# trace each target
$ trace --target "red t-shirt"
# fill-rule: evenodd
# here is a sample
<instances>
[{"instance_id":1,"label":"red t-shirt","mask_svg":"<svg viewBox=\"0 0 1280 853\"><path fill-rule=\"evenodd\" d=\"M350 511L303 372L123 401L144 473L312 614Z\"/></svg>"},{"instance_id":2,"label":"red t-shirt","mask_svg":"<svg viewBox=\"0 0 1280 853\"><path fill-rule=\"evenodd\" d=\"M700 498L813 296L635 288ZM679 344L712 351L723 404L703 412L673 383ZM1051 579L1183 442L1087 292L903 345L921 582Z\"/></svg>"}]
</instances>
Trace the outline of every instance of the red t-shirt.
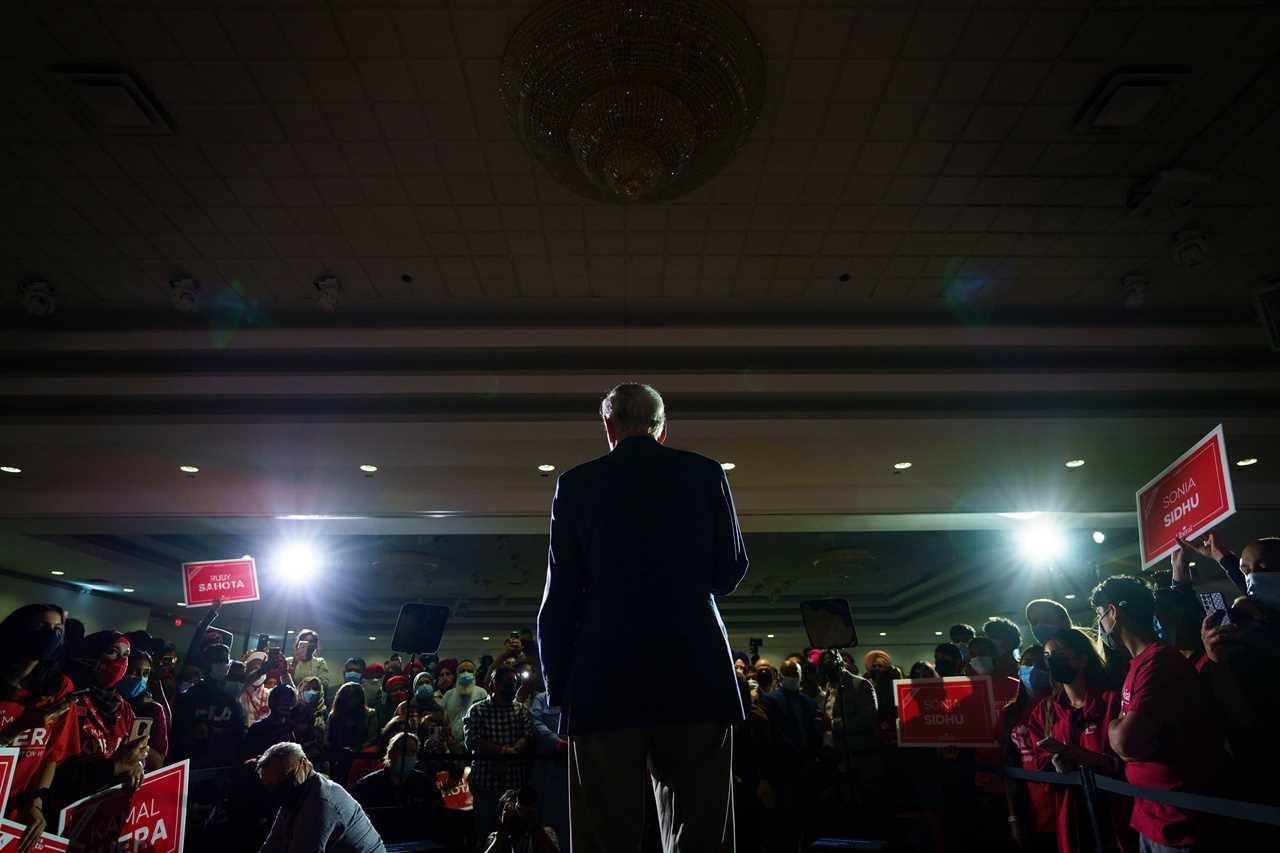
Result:
<instances>
[{"instance_id":1,"label":"red t-shirt","mask_svg":"<svg viewBox=\"0 0 1280 853\"><path fill-rule=\"evenodd\" d=\"M88 696L81 696L73 708L75 723L72 727L71 747L74 754L100 757L108 760L128 737L135 715L130 705L121 698L113 725L108 725L99 713Z\"/></svg>"},{"instance_id":2,"label":"red t-shirt","mask_svg":"<svg viewBox=\"0 0 1280 853\"><path fill-rule=\"evenodd\" d=\"M1020 767L1026 770L1040 770L1041 763L1035 744L1045 736L1031 726L1032 715L1042 702L1027 702L1023 707L1019 718L1009 728L1009 738L1018 755ZM1038 833L1055 833L1055 819L1057 808L1053 786L1038 782L1025 782L1033 825L1032 830Z\"/></svg>"},{"instance_id":3,"label":"red t-shirt","mask_svg":"<svg viewBox=\"0 0 1280 853\"><path fill-rule=\"evenodd\" d=\"M60 763L70 754L74 715L74 708L51 722L49 726L28 729L18 734L11 746L20 750L11 790L11 797L29 790L46 763ZM8 725L25 711L31 701L31 694L21 689L11 699L0 699L0 729ZM53 696L44 698L36 702L38 708L54 703L66 695L72 688L71 680L64 677Z\"/></svg>"},{"instance_id":4,"label":"red t-shirt","mask_svg":"<svg viewBox=\"0 0 1280 853\"><path fill-rule=\"evenodd\" d=\"M1126 764L1126 779L1135 786L1176 791L1209 792L1221 755L1221 736L1204 712L1201 690L1195 668L1178 652L1162 642L1155 642L1132 659L1122 689L1121 714L1140 712L1160 725L1158 751L1148 759L1131 761ZM1136 798L1130 825L1141 834L1159 844L1176 847L1190 846L1197 843L1197 836L1203 837L1204 818L1192 812Z\"/></svg>"}]
</instances>

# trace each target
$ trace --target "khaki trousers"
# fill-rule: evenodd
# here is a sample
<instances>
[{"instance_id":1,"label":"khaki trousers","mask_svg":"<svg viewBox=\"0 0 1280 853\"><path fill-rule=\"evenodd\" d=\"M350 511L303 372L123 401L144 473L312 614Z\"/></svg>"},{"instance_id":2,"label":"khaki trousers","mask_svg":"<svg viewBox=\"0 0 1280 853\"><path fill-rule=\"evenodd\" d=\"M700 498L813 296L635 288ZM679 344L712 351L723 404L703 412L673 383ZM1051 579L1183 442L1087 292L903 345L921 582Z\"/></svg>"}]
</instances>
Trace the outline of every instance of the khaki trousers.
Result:
<instances>
[{"instance_id":1,"label":"khaki trousers","mask_svg":"<svg viewBox=\"0 0 1280 853\"><path fill-rule=\"evenodd\" d=\"M654 796L664 853L735 853L732 754L732 726L725 724L711 723L666 726L570 737L569 746L571 853L641 853L647 796Z\"/></svg>"}]
</instances>

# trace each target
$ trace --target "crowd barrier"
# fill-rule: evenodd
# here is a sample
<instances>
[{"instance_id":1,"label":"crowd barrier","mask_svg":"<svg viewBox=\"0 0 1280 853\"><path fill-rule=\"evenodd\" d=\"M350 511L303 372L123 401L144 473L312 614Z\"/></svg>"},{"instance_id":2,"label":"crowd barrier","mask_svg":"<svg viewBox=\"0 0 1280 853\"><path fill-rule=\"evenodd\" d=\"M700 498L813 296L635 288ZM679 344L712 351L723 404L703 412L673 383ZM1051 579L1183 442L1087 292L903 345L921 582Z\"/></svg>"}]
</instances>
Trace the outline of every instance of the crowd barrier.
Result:
<instances>
[{"instance_id":1,"label":"crowd barrier","mask_svg":"<svg viewBox=\"0 0 1280 853\"><path fill-rule=\"evenodd\" d=\"M1097 850L1108 851L1113 850L1112 835L1102 830L1097 799L1098 792L1112 793L1135 799L1143 799L1188 810L1257 823L1280 826L1280 807L1199 794L1139 787L1083 768L1071 773L1032 771L1009 767L1003 771L1007 777L1027 781L1081 788Z\"/></svg>"}]
</instances>

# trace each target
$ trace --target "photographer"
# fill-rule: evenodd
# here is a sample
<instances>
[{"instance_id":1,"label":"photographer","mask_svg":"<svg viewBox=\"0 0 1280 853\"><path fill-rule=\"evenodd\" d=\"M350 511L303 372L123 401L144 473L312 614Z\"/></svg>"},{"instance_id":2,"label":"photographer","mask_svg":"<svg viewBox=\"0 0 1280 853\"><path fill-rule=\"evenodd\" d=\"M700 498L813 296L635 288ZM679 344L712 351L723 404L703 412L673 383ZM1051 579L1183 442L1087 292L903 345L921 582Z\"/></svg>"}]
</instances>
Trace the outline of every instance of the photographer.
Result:
<instances>
[{"instance_id":1,"label":"photographer","mask_svg":"<svg viewBox=\"0 0 1280 853\"><path fill-rule=\"evenodd\" d=\"M299 630L292 658L289 662L289 671L295 684L302 684L307 678L315 678L319 680L323 697L326 701L331 695L331 684L330 675L326 660L319 656L319 636L315 629L303 629Z\"/></svg>"},{"instance_id":2,"label":"photographer","mask_svg":"<svg viewBox=\"0 0 1280 853\"><path fill-rule=\"evenodd\" d=\"M489 835L484 853L559 853L560 849L557 835L551 827L542 825L538 813L536 796L532 788L523 787L505 791L499 801L500 815L498 829Z\"/></svg>"}]
</instances>

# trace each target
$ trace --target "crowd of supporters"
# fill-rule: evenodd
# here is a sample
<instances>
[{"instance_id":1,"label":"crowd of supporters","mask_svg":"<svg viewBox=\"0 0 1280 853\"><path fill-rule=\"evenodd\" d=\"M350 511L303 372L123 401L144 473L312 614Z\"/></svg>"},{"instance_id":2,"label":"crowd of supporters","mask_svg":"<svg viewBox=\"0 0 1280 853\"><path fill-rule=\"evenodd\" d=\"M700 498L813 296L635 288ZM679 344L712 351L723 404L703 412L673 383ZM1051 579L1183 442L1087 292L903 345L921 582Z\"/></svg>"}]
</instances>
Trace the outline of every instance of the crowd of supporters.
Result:
<instances>
[{"instance_id":1,"label":"crowd of supporters","mask_svg":"<svg viewBox=\"0 0 1280 853\"><path fill-rule=\"evenodd\" d=\"M1280 539L1256 540L1236 556L1211 534L1173 554L1171 572L1154 579L1112 576L1091 591L1094 619L1079 627L1059 602L1039 598L1026 605L1027 637L1014 621L994 617L979 628L957 624L929 661L897 662L879 649L858 656L810 648L777 660L737 652L735 662L746 718L735 731L734 770L738 849L750 853L794 852L819 836L889 838L918 850L1094 850L1101 830L1104 849L1123 851L1254 849L1275 843L1265 827L1226 821L1152 800L1108 794L1086 804L1082 788L1011 779L1005 767L1069 774L1082 767L1144 788L1196 792L1268 804L1280 799L1267 777L1277 749L1268 724L1280 711ZM559 709L550 707L532 635L512 636L498 653L475 660L393 655L378 663L351 657L339 668L325 661L316 630L301 629L289 654L269 648L236 657L212 607L185 655L144 632L85 631L59 607L32 603L0 622L0 744L20 749L6 816L28 827L18 848L28 851L64 806L110 785L138 786L145 772L188 758L194 768L223 772L196 776L189 819L200 831L191 849L324 851L340 825L348 849L378 851L384 840L434 838L457 850L568 850L567 743L557 734ZM907 749L897 745L893 681L961 675L990 677L998 713L999 747ZM1241 593L1227 609L1206 614L1189 566L1192 556L1214 561ZM679 703L681 680L700 676L655 660L662 672L636 673L636 690L660 690ZM445 807L444 792L457 790L465 778L474 806L469 812ZM217 797L201 798L200 785L220 785Z\"/></svg>"}]
</instances>

